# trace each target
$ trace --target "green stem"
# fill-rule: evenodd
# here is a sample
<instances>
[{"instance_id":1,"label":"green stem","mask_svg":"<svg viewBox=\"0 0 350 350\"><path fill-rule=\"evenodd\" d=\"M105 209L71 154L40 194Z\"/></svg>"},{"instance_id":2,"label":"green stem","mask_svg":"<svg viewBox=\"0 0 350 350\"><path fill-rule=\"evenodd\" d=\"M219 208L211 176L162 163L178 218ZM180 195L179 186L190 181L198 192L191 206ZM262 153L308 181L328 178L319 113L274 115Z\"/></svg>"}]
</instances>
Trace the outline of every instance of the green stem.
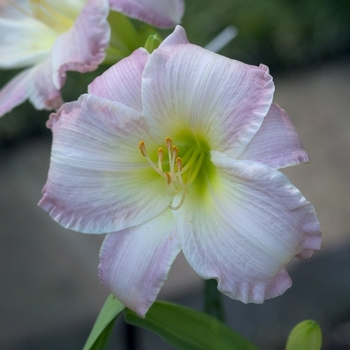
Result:
<instances>
[{"instance_id":1,"label":"green stem","mask_svg":"<svg viewBox=\"0 0 350 350\"><path fill-rule=\"evenodd\" d=\"M224 311L222 300L222 294L218 291L217 287L217 283L215 279L211 279L209 280L205 280L204 293L204 304L205 312L215 318L223 322L225 322Z\"/></svg>"}]
</instances>

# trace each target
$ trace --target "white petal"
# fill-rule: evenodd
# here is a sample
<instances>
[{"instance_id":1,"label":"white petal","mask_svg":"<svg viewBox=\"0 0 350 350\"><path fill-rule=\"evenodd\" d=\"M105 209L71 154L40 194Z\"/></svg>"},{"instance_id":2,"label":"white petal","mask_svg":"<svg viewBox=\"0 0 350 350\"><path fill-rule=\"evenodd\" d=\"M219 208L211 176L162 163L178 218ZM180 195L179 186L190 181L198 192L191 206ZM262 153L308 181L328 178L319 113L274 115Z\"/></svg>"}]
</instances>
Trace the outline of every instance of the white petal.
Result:
<instances>
[{"instance_id":1,"label":"white petal","mask_svg":"<svg viewBox=\"0 0 350 350\"><path fill-rule=\"evenodd\" d=\"M93 81L89 86L88 93L122 103L132 108L141 112L142 111L141 90L141 79L145 64L147 63L150 54L144 49L140 48L132 53L131 55L114 65Z\"/></svg>"},{"instance_id":2,"label":"white petal","mask_svg":"<svg viewBox=\"0 0 350 350\"><path fill-rule=\"evenodd\" d=\"M26 70L17 75L4 86L0 91L0 117L9 112L15 107L22 103L28 98L28 94L26 86L30 78L30 70Z\"/></svg>"},{"instance_id":3,"label":"white petal","mask_svg":"<svg viewBox=\"0 0 350 350\"><path fill-rule=\"evenodd\" d=\"M52 55L53 76L53 80L56 87L61 88L64 84L67 70L82 72L92 71L95 70L105 57L105 51L109 45L110 33L110 28L107 19L109 11L108 0L88 0L75 22L73 27L59 36L54 43Z\"/></svg>"},{"instance_id":4,"label":"white petal","mask_svg":"<svg viewBox=\"0 0 350 350\"><path fill-rule=\"evenodd\" d=\"M26 88L30 102L34 105L35 108L39 109L57 109L64 103L61 97L60 90L55 87L52 78L52 68L51 55L49 58L33 67L30 71L30 80L27 81Z\"/></svg>"},{"instance_id":5,"label":"white petal","mask_svg":"<svg viewBox=\"0 0 350 350\"><path fill-rule=\"evenodd\" d=\"M0 36L0 68L21 68L36 64L48 57L53 44L57 36L56 32L43 23L33 18L23 16L22 19L13 20L4 18L0 18L0 32L2 33Z\"/></svg>"},{"instance_id":6,"label":"white petal","mask_svg":"<svg viewBox=\"0 0 350 350\"><path fill-rule=\"evenodd\" d=\"M320 248L320 230L318 221L313 207L282 173L262 164L246 161L236 161L217 152L212 152L212 161L216 167L216 174L207 181L205 190L189 193L182 208L174 213L179 223L179 234L184 254L197 273L204 278L217 278L219 290L232 298L247 302L261 303L266 299L281 295L291 284L290 278L283 267L296 255L311 255L312 251Z\"/></svg>"},{"instance_id":7,"label":"white petal","mask_svg":"<svg viewBox=\"0 0 350 350\"><path fill-rule=\"evenodd\" d=\"M274 87L271 77L265 67L254 67L216 54L191 44L180 44L178 45L165 45L154 51L145 67L142 83L142 91L143 113L147 119L156 138L175 137L176 135L164 135L164 132L180 133L184 130L189 130L205 139L209 148L224 152L234 157L238 157L259 129L271 105ZM175 31L172 35L181 37L177 40L182 43L183 39L182 31ZM176 42L177 38L170 38L168 42Z\"/></svg>"},{"instance_id":8,"label":"white petal","mask_svg":"<svg viewBox=\"0 0 350 350\"><path fill-rule=\"evenodd\" d=\"M133 310L143 317L156 298L167 277L171 265L180 250L173 217L169 208L157 217L138 226L118 232L108 234L106 237L101 249L100 256L101 262L99 268L101 281L124 305Z\"/></svg>"},{"instance_id":9,"label":"white petal","mask_svg":"<svg viewBox=\"0 0 350 350\"><path fill-rule=\"evenodd\" d=\"M49 125L53 132L53 141L51 161L48 180L43 191L44 195L39 204L57 221L65 227L82 232L93 233L104 233L117 231L146 221L160 213L166 208L170 201L165 189L165 180L153 170L142 155L139 149L139 141L145 138L148 133L144 120L138 112L118 103L90 95L83 95L78 102L63 105L57 114L51 114Z\"/></svg>"},{"instance_id":10,"label":"white petal","mask_svg":"<svg viewBox=\"0 0 350 350\"><path fill-rule=\"evenodd\" d=\"M307 154L304 150L300 139L286 112L277 105L272 103L271 107L260 128L246 148L240 156L239 159L244 159L256 161L263 163L275 168L282 168L303 163L308 162L309 158Z\"/></svg>"}]
</instances>

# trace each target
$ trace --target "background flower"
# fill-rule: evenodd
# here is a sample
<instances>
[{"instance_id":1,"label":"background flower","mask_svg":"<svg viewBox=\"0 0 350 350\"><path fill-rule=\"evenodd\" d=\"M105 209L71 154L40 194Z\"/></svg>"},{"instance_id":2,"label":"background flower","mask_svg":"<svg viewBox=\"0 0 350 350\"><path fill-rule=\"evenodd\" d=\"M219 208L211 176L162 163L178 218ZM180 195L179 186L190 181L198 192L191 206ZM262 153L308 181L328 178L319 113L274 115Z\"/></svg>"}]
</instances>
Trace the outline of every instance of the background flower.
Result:
<instances>
[{"instance_id":1,"label":"background flower","mask_svg":"<svg viewBox=\"0 0 350 350\"><path fill-rule=\"evenodd\" d=\"M179 26L150 56L143 48L114 66L90 85L89 94L81 97L79 101L64 105L57 113L52 115L48 124L54 136L49 176L40 205L56 220L67 228L89 233L108 233L101 249L100 273L102 282L128 307L143 316L156 297L178 252L182 249L189 263L201 277L218 279L218 289L230 297L244 301L258 303L281 294L292 284L284 266L295 256L308 257L320 246L320 227L313 207L277 168L298 164L309 160L294 129L283 109L272 103L274 85L266 67L250 66L221 56L188 43L184 30Z\"/></svg>"},{"instance_id":2,"label":"background flower","mask_svg":"<svg viewBox=\"0 0 350 350\"><path fill-rule=\"evenodd\" d=\"M27 68L17 75L0 90L0 117L27 99L38 109L57 109L63 103L60 92L65 82L67 71L77 71L82 73L95 70L104 59L110 38L110 27L107 20L110 5L112 9L119 11L138 19L159 27L171 27L180 22L184 9L184 4L182 0L157 1L151 0L144 1L82 0L63 1L43 0L39 1L27 0L10 0L0 3L0 29L2 33L0 40L0 68Z\"/></svg>"},{"instance_id":3,"label":"background flower","mask_svg":"<svg viewBox=\"0 0 350 350\"><path fill-rule=\"evenodd\" d=\"M110 33L107 18L109 9L107 0L78 0L59 2L49 0L37 1L12 0L0 3L0 29L2 33L0 40L0 68L22 68L29 67L12 79L0 92L0 117L28 98L37 109L54 109L59 107L63 102L60 94L60 90L64 84L67 70L75 70L81 72L94 70L104 60L105 50L108 46Z\"/></svg>"}]
</instances>

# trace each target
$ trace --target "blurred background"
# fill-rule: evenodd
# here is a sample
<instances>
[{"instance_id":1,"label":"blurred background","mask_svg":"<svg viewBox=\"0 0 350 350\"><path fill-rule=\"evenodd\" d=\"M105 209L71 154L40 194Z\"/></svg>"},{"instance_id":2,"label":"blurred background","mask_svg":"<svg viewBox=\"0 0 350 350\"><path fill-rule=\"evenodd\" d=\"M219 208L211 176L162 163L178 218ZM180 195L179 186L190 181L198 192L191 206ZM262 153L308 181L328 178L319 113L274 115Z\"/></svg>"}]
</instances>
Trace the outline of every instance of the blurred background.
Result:
<instances>
[{"instance_id":1,"label":"blurred background","mask_svg":"<svg viewBox=\"0 0 350 350\"><path fill-rule=\"evenodd\" d=\"M262 349L283 349L288 333L297 322L311 318L320 323L324 336L324 349L350 349L350 71L350 0L308 0L216 0L191 0L186 2L186 11L182 23L187 32L190 42L204 46L229 25L238 27L238 36L219 53L255 65L263 63L269 66L276 85L275 101L287 111L298 132L311 159L309 164L283 170L290 179L315 206L323 233L323 247L312 258L304 261L295 260L288 266L294 285L282 296L259 305L246 305L224 297L227 323ZM26 102L0 120L0 349L6 350L43 349L81 349L108 293L99 283L97 270L99 247L104 237L77 233L60 228L37 204L41 197L41 190L45 182L49 164L51 135L44 125L50 113L36 110ZM162 290L160 297L202 310L202 283L180 255L172 267L168 281ZM135 343L137 349L173 349L152 333L127 328L120 316L110 349L132 349ZM65 101L73 100L86 91L87 85L106 68L101 66L98 71L86 74L69 73L63 93ZM0 87L18 72L0 71ZM127 339L131 333L134 343Z\"/></svg>"}]
</instances>

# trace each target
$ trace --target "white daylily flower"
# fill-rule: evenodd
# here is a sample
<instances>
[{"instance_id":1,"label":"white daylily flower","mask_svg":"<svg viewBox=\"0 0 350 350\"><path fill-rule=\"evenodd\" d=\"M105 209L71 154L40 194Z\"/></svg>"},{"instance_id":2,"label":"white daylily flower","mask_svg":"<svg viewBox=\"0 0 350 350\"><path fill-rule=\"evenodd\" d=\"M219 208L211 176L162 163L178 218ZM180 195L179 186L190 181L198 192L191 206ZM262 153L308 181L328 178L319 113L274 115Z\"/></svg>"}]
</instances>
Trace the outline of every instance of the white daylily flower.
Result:
<instances>
[{"instance_id":1,"label":"white daylily flower","mask_svg":"<svg viewBox=\"0 0 350 350\"><path fill-rule=\"evenodd\" d=\"M84 95L76 102L65 104L56 114L52 114L48 125L54 133L50 171L40 204L57 221L67 228L88 233L108 233L101 249L100 277L102 281L125 305L143 316L156 298L174 259L181 249L194 270L205 279L214 278L218 281L218 289L232 298L257 303L282 294L292 283L284 266L295 256L308 257L320 247L320 229L314 208L277 168L308 162L308 157L286 113L278 106L272 103L274 84L266 66L255 67L229 59L188 43L184 30L180 26L151 54L141 48L108 70L89 86L89 94Z\"/></svg>"}]
</instances>

